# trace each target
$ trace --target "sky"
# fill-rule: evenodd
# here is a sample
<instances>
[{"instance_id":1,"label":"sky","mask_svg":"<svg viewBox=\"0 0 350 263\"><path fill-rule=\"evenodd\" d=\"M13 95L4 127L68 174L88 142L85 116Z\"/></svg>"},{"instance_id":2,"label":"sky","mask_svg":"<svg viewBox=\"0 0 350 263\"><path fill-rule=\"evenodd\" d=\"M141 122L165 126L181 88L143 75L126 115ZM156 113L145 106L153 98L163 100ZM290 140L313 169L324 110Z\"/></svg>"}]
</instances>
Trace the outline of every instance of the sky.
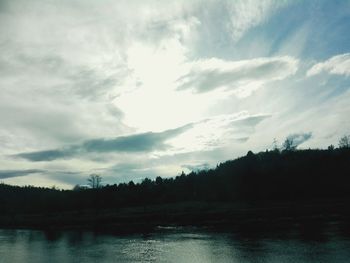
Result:
<instances>
[{"instance_id":1,"label":"sky","mask_svg":"<svg viewBox=\"0 0 350 263\"><path fill-rule=\"evenodd\" d=\"M286 137L293 138L300 148L325 148L331 144L337 145L339 138L350 133L350 0L311 0L307 1L259 0L154 1L74 0L0 0L0 181L7 184L70 188L77 184L86 184L89 174L100 174L105 184L133 181L138 182L144 178L167 177L213 167L218 163L244 155L250 150L257 152L272 148L274 139L281 145Z\"/></svg>"}]
</instances>

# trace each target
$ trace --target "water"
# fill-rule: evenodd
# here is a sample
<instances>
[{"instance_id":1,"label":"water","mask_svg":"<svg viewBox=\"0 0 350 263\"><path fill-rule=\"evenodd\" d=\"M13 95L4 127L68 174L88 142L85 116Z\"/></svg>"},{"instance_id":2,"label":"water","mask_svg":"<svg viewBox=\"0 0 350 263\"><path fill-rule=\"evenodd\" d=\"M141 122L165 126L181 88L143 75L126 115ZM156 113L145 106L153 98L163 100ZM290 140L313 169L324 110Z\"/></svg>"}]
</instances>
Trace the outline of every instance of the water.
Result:
<instances>
[{"instance_id":1,"label":"water","mask_svg":"<svg viewBox=\"0 0 350 263\"><path fill-rule=\"evenodd\" d=\"M149 233L125 235L98 234L91 232L48 232L28 230L0 230L0 262L21 263L43 263L97 262L103 263L108 262L196 262L200 263L213 262L329 262L350 262L350 237L329 226L321 231L295 230L282 231L277 233L248 231L203 229L204 228L159 228Z\"/></svg>"}]
</instances>

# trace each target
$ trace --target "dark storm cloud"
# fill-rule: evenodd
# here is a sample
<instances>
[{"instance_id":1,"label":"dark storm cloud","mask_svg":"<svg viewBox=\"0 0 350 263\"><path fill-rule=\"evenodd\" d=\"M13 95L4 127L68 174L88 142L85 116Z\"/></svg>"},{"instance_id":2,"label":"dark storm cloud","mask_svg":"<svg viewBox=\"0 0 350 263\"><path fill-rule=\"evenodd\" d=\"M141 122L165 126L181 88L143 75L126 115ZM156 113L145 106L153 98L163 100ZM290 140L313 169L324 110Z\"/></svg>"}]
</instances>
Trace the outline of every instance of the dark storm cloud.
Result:
<instances>
[{"instance_id":1,"label":"dark storm cloud","mask_svg":"<svg viewBox=\"0 0 350 263\"><path fill-rule=\"evenodd\" d=\"M178 128L156 133L150 132L127 136L123 136L112 139L95 139L86 141L81 144L60 149L56 149L41 151L21 153L14 156L34 162L43 161L50 161L58 159L68 159L83 154L81 155L92 152L98 153L119 152L124 152L128 153L137 152L148 152L156 150L163 150L169 147L165 142L165 141L182 133L193 126L189 124Z\"/></svg>"},{"instance_id":2,"label":"dark storm cloud","mask_svg":"<svg viewBox=\"0 0 350 263\"><path fill-rule=\"evenodd\" d=\"M39 173L43 172L43 170L33 169L28 169L26 170L0 170L0 179L10 178L14 177L30 175L30 174Z\"/></svg>"}]
</instances>

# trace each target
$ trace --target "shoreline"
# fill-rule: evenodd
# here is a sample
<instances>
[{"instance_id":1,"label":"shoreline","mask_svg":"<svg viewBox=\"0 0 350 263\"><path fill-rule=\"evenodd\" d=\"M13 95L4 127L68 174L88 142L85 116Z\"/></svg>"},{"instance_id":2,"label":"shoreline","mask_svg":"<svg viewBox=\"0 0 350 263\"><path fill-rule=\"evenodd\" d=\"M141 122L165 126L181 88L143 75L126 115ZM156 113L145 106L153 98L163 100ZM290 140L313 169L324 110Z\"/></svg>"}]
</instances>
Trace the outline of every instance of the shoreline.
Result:
<instances>
[{"instance_id":1,"label":"shoreline","mask_svg":"<svg viewBox=\"0 0 350 263\"><path fill-rule=\"evenodd\" d=\"M242 228L249 227L259 227L268 228L271 226L282 227L310 222L335 221L340 220L350 222L350 201L347 199L337 199L333 200L315 200L291 202L271 202L249 203L187 202L158 205L128 207L115 209L76 211L67 211L59 213L16 214L4 215L0 215L0 228L5 229L27 229L50 230L90 230L108 232L138 232L153 229L157 227L179 226L224 227Z\"/></svg>"}]
</instances>

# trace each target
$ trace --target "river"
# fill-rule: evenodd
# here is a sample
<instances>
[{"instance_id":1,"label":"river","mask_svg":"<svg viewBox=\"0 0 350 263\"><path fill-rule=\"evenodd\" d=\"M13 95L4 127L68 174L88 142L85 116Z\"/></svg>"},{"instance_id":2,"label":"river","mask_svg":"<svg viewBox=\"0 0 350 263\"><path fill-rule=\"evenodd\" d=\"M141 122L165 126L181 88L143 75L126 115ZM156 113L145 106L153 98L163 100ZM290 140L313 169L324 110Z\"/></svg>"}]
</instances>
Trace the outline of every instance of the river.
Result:
<instances>
[{"instance_id":1,"label":"river","mask_svg":"<svg viewBox=\"0 0 350 263\"><path fill-rule=\"evenodd\" d=\"M131 234L123 235L77 231L49 232L33 230L0 230L0 262L8 263L42 263L99 262L103 263L112 262L196 262L200 263L213 262L274 262L278 263L285 262L333 262L350 262L350 237L336 230L331 224L326 228L302 231L289 230L276 233L269 233L249 231L220 230L189 227L161 227L146 233Z\"/></svg>"}]
</instances>

